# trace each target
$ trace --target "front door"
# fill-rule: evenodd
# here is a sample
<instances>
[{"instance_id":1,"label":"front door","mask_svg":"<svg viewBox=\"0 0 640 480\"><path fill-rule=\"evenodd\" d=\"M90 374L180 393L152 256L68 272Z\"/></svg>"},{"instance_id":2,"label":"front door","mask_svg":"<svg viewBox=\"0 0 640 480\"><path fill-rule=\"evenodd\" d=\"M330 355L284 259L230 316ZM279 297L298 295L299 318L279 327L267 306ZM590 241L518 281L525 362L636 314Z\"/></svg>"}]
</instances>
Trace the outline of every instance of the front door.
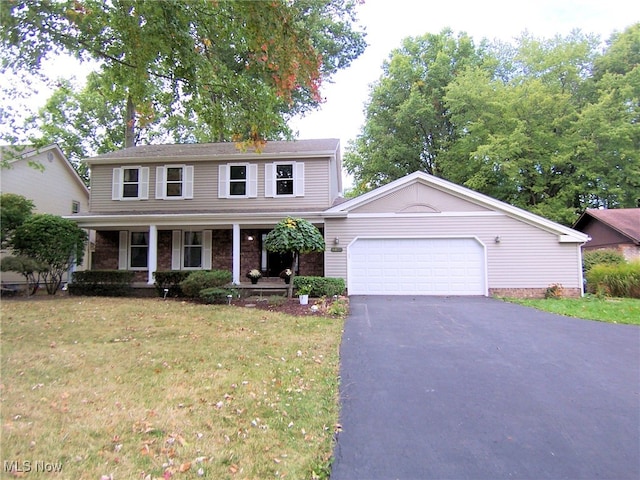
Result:
<instances>
[{"instance_id":1,"label":"front door","mask_svg":"<svg viewBox=\"0 0 640 480\"><path fill-rule=\"evenodd\" d=\"M266 232L261 235L262 243L262 263L261 267L264 273L265 271L267 277L278 277L281 272L286 269L291 267L293 258L292 253L286 253L268 252L265 248L265 238L267 234Z\"/></svg>"}]
</instances>

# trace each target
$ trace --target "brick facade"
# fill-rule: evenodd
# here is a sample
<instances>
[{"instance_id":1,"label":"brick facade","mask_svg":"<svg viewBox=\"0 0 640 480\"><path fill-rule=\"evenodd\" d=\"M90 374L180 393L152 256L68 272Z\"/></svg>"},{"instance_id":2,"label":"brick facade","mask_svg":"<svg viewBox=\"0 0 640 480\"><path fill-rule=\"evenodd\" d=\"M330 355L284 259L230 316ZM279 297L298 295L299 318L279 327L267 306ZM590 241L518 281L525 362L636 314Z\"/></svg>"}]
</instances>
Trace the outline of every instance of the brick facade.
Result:
<instances>
[{"instance_id":1,"label":"brick facade","mask_svg":"<svg viewBox=\"0 0 640 480\"><path fill-rule=\"evenodd\" d=\"M100 270L113 270L118 269L119 246L119 231L96 231L95 251L93 255L93 269ZM257 229L242 229L240 235L241 239L240 244L241 253L240 262L240 268L241 280L244 280L244 274L254 268L261 268L262 258L262 246L261 237L264 231ZM233 233L231 229L212 230L212 257L211 261L212 269L232 270ZM169 230L158 230L157 270L172 270L172 238L173 232ZM324 276L324 253L313 253L300 255L299 275ZM147 271L137 271L135 275L135 281L147 282ZM277 276L278 272L270 275Z\"/></svg>"},{"instance_id":2,"label":"brick facade","mask_svg":"<svg viewBox=\"0 0 640 480\"><path fill-rule=\"evenodd\" d=\"M545 298L546 288L490 288L488 293L492 296L518 298ZM580 289L572 288L564 288L562 294L562 298L577 298L581 297L582 293Z\"/></svg>"}]
</instances>

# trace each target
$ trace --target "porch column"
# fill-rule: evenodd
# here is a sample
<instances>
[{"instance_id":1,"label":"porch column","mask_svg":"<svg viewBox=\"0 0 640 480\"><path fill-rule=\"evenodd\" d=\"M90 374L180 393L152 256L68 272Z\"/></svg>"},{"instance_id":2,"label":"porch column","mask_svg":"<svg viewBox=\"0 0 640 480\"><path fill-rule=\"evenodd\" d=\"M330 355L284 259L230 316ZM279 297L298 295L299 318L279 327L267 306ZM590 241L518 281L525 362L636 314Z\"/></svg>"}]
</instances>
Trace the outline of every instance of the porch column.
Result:
<instances>
[{"instance_id":1,"label":"porch column","mask_svg":"<svg viewBox=\"0 0 640 480\"><path fill-rule=\"evenodd\" d=\"M240 245L241 241L240 232L240 224L233 224L232 256L232 274L233 284L240 284Z\"/></svg>"},{"instance_id":2,"label":"porch column","mask_svg":"<svg viewBox=\"0 0 640 480\"><path fill-rule=\"evenodd\" d=\"M156 225L149 225L149 235L148 258L148 284L153 286L154 282L154 274L157 269L157 246L158 240L157 229Z\"/></svg>"}]
</instances>

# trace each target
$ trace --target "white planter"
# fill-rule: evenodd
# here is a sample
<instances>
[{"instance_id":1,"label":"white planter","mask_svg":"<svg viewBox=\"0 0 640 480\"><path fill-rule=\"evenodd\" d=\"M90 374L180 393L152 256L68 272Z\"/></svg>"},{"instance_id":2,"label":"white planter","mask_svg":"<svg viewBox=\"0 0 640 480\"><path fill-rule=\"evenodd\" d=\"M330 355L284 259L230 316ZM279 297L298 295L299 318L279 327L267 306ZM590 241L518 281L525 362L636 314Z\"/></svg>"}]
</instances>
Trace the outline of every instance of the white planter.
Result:
<instances>
[{"instance_id":1,"label":"white planter","mask_svg":"<svg viewBox=\"0 0 640 480\"><path fill-rule=\"evenodd\" d=\"M299 295L299 300L301 305L307 305L308 303L308 295L301 295L303 294Z\"/></svg>"}]
</instances>

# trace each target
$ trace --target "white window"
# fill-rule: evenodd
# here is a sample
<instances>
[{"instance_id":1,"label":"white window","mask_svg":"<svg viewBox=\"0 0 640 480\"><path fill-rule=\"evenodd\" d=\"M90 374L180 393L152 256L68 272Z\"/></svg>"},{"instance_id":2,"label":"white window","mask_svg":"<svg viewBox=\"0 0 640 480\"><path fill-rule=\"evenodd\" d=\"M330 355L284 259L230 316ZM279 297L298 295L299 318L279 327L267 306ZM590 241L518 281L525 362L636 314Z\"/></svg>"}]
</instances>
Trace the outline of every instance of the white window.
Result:
<instances>
[{"instance_id":1,"label":"white window","mask_svg":"<svg viewBox=\"0 0 640 480\"><path fill-rule=\"evenodd\" d=\"M112 196L112 200L144 200L148 199L149 167L132 166L134 167L119 167L113 169Z\"/></svg>"},{"instance_id":2,"label":"white window","mask_svg":"<svg viewBox=\"0 0 640 480\"><path fill-rule=\"evenodd\" d=\"M212 234L212 230L194 231L187 231L175 230L172 234L172 270L189 269L211 269L211 254Z\"/></svg>"},{"instance_id":3,"label":"white window","mask_svg":"<svg viewBox=\"0 0 640 480\"><path fill-rule=\"evenodd\" d=\"M119 269L142 270L146 269L148 265L149 243L149 232L121 231L119 238Z\"/></svg>"},{"instance_id":4,"label":"white window","mask_svg":"<svg viewBox=\"0 0 640 480\"><path fill-rule=\"evenodd\" d=\"M245 163L239 164L225 164L219 166L219 187L218 194L219 198L253 198L257 197L257 165Z\"/></svg>"},{"instance_id":5,"label":"white window","mask_svg":"<svg viewBox=\"0 0 640 480\"><path fill-rule=\"evenodd\" d=\"M298 162L280 162L265 165L265 197L298 196L304 196L304 163Z\"/></svg>"},{"instance_id":6,"label":"white window","mask_svg":"<svg viewBox=\"0 0 640 480\"><path fill-rule=\"evenodd\" d=\"M182 165L171 165L167 166L157 167L156 172L156 199L189 199L193 198L193 185L194 167Z\"/></svg>"}]
</instances>

